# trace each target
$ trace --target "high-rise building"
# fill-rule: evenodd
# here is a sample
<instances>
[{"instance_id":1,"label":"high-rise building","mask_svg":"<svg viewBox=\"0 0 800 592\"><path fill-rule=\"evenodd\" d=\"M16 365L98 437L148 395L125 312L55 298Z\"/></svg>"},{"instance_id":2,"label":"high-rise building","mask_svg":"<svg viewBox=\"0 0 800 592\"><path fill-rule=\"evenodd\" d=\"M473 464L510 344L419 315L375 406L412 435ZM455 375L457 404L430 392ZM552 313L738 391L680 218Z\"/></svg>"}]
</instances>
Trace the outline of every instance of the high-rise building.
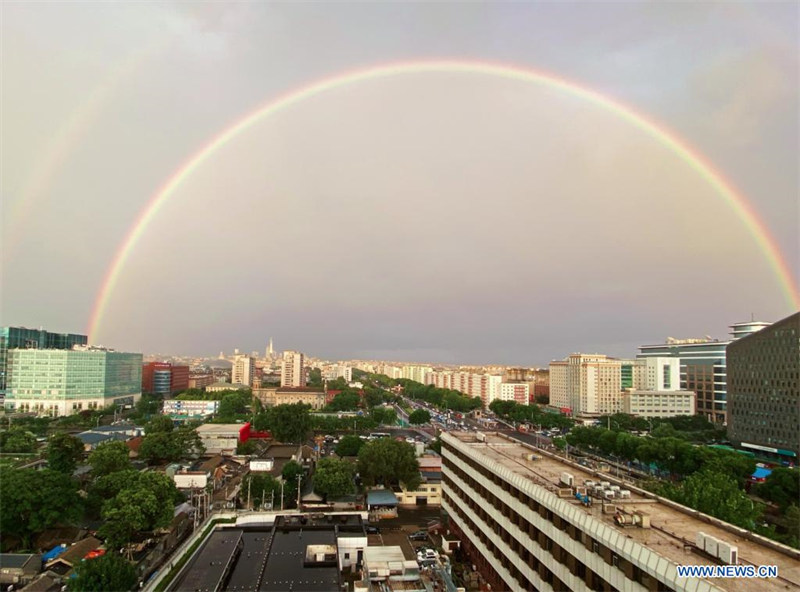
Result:
<instances>
[{"instance_id":1,"label":"high-rise building","mask_svg":"<svg viewBox=\"0 0 800 592\"><path fill-rule=\"evenodd\" d=\"M231 372L231 382L234 384L242 384L251 388L255 375L255 360L252 356L244 355L236 355L233 362Z\"/></svg>"},{"instance_id":2,"label":"high-rise building","mask_svg":"<svg viewBox=\"0 0 800 592\"><path fill-rule=\"evenodd\" d=\"M57 416L68 415L88 409L100 409L112 405L132 405L141 398L142 384L142 354L117 352L85 346L81 349L66 350L50 349L9 349L8 354L8 375L5 407L9 410L45 414Z\"/></svg>"},{"instance_id":3,"label":"high-rise building","mask_svg":"<svg viewBox=\"0 0 800 592\"><path fill-rule=\"evenodd\" d=\"M411 380L422 383L425 383L426 378L426 374L433 370L430 366L410 365L406 365L402 367L402 378Z\"/></svg>"},{"instance_id":4,"label":"high-rise building","mask_svg":"<svg viewBox=\"0 0 800 592\"><path fill-rule=\"evenodd\" d=\"M715 340L708 337L700 339L680 339L668 338L665 344L641 346L638 358L661 357L672 357L680 360L680 389L696 392L697 413L716 423L724 423L726 419L727 388L726 383L726 347L733 341L768 327L769 323L756 321L741 323L731 325L732 340L726 341Z\"/></svg>"},{"instance_id":5,"label":"high-rise building","mask_svg":"<svg viewBox=\"0 0 800 592\"><path fill-rule=\"evenodd\" d=\"M0 332L0 405L5 397L7 386L7 362L8 350L13 349L70 349L76 345L86 345L88 341L87 335L48 332L42 329L30 329L22 327L1 327Z\"/></svg>"},{"instance_id":6,"label":"high-rise building","mask_svg":"<svg viewBox=\"0 0 800 592\"><path fill-rule=\"evenodd\" d=\"M284 351L283 356L281 374L281 387L301 387L306 386L306 380L304 364L304 354L294 351Z\"/></svg>"},{"instance_id":7,"label":"high-rise building","mask_svg":"<svg viewBox=\"0 0 800 592\"><path fill-rule=\"evenodd\" d=\"M797 458L800 453L800 311L757 332L727 345L728 438L736 445L769 453L797 462Z\"/></svg>"},{"instance_id":8,"label":"high-rise building","mask_svg":"<svg viewBox=\"0 0 800 592\"><path fill-rule=\"evenodd\" d=\"M575 415L601 415L621 412L621 370L622 362L600 354L572 354L566 360L550 362L550 405L562 408Z\"/></svg>"},{"instance_id":9,"label":"high-rise building","mask_svg":"<svg viewBox=\"0 0 800 592\"><path fill-rule=\"evenodd\" d=\"M142 391L146 393L165 396L177 393L185 390L189 388L189 367L184 365L174 365L170 363L162 362L150 362L143 365L142 372Z\"/></svg>"},{"instance_id":10,"label":"high-rise building","mask_svg":"<svg viewBox=\"0 0 800 592\"><path fill-rule=\"evenodd\" d=\"M603 473L601 483L595 473L500 434L452 432L442 434L442 509L447 513L447 528L460 539L462 550L493 590L583 591L590 590L735 592L754 589L764 592L780 592L793 585L777 577L748 580L725 578L678 577L677 566L717 563L748 565L775 565L778 573L789 579L798 577L796 552L760 537L743 536L741 529L656 497ZM582 492L579 500L572 492Z\"/></svg>"}]
</instances>

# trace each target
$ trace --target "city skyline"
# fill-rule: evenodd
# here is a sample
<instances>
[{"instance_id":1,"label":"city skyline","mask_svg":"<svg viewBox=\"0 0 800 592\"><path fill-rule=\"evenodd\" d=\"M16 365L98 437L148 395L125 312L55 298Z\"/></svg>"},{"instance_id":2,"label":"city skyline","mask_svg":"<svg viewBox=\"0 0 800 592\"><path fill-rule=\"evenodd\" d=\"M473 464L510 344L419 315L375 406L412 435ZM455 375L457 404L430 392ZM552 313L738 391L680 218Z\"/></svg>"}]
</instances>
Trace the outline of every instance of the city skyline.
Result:
<instances>
[{"instance_id":1,"label":"city skyline","mask_svg":"<svg viewBox=\"0 0 800 592\"><path fill-rule=\"evenodd\" d=\"M264 351L267 332L280 344L331 359L417 360L451 364L541 365L579 351L625 357L668 336L726 338L727 326L751 318L774 322L797 310L798 15L788 4L592 6L520 5L123 5L99 7L9 4L3 7L3 324L83 333L92 329L92 341L127 351L168 351L185 356L220 350Z\"/></svg>"}]
</instances>

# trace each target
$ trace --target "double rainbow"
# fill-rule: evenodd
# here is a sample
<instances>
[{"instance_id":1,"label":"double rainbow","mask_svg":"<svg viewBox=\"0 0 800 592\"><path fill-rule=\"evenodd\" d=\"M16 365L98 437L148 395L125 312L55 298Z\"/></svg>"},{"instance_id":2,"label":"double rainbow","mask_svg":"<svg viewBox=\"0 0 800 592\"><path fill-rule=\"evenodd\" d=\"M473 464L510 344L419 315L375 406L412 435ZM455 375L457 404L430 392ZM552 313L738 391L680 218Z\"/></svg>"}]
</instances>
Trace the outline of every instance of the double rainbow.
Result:
<instances>
[{"instance_id":1,"label":"double rainbow","mask_svg":"<svg viewBox=\"0 0 800 592\"><path fill-rule=\"evenodd\" d=\"M365 81L421 73L457 73L492 76L544 85L585 100L614 114L652 137L677 155L703 178L732 209L752 235L776 276L782 292L788 304L794 309L800 308L800 296L787 263L782 257L778 246L746 199L702 155L659 123L643 115L632 108L588 88L549 73L517 67L477 61L438 60L395 63L349 72L321 80L287 93L246 115L214 137L180 167L152 197L121 243L106 274L95 302L88 329L90 340L95 340L112 294L127 260L148 226L162 206L195 171L202 166L220 149L255 124L303 101L335 89Z\"/></svg>"}]
</instances>

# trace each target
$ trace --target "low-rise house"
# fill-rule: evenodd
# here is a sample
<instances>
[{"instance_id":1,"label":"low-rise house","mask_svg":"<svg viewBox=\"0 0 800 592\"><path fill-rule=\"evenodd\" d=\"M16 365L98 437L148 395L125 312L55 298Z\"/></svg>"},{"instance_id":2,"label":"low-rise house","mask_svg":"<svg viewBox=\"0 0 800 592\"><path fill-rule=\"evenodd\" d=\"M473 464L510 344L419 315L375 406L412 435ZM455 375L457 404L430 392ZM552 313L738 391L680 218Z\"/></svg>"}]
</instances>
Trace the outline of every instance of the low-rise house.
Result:
<instances>
[{"instance_id":1,"label":"low-rise house","mask_svg":"<svg viewBox=\"0 0 800 592\"><path fill-rule=\"evenodd\" d=\"M42 571L42 556L39 554L8 554L4 553L0 555L0 584L26 584Z\"/></svg>"},{"instance_id":2,"label":"low-rise house","mask_svg":"<svg viewBox=\"0 0 800 592\"><path fill-rule=\"evenodd\" d=\"M364 551L364 580L355 583L354 592L389 592L393 591L416 592L425 592L427 588L425 583L422 579L419 564L415 561L405 559L401 546L386 546L382 547L367 547Z\"/></svg>"},{"instance_id":3,"label":"low-rise house","mask_svg":"<svg viewBox=\"0 0 800 592\"><path fill-rule=\"evenodd\" d=\"M378 489L367 492L367 508L370 513L370 521L380 519L393 518L397 517L397 509L399 502L396 496L391 490L385 489Z\"/></svg>"},{"instance_id":4,"label":"low-rise house","mask_svg":"<svg viewBox=\"0 0 800 592\"><path fill-rule=\"evenodd\" d=\"M68 549L46 564L46 568L59 574L64 575L70 572L88 553L97 549L101 546L101 541L95 538L90 536L79 541L68 548Z\"/></svg>"}]
</instances>

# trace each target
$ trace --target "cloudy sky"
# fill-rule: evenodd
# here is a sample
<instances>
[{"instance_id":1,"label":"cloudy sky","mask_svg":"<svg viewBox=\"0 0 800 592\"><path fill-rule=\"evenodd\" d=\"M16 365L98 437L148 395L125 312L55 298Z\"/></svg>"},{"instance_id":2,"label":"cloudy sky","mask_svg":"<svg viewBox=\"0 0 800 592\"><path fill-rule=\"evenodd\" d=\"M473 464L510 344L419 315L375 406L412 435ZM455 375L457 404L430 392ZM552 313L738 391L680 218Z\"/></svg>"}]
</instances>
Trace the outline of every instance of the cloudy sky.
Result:
<instances>
[{"instance_id":1,"label":"cloudy sky","mask_svg":"<svg viewBox=\"0 0 800 592\"><path fill-rule=\"evenodd\" d=\"M137 239L96 324L93 341L123 350L196 355L263 348L272 336L277 347L340 360L357 357L449 363L543 364L578 350L632 357L640 344L661 342L665 337L726 336L728 324L751 319L777 320L795 311L773 265L742 218L696 169L657 139L600 104L545 84L471 72L409 72L342 85L295 103L234 136L183 180ZM693 147L747 200L796 279L800 258L798 196L798 13L796 3L266 3L2 3L2 323L74 332L87 331L114 256L148 203L188 159L243 116L289 92L344 73L392 63L442 59L487 62L547 73L632 107Z\"/></svg>"}]
</instances>

